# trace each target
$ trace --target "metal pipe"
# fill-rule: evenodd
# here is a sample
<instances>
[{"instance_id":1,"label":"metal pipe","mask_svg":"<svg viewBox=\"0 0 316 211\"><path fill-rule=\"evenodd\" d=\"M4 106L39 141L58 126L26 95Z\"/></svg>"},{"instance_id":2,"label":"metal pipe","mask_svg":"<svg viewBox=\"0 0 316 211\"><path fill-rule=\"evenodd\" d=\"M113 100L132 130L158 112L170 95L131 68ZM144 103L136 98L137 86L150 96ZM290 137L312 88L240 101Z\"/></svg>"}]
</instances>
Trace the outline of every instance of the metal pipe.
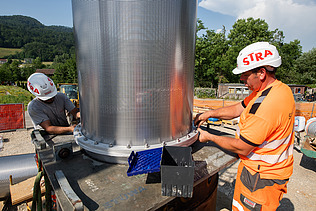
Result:
<instances>
[{"instance_id":1,"label":"metal pipe","mask_svg":"<svg viewBox=\"0 0 316 211\"><path fill-rule=\"evenodd\" d=\"M12 180L13 184L15 184L31 177L37 175L37 167L35 159L35 155L36 154L33 153L29 154L25 154L8 156L0 157L0 198L4 198L8 196L10 193L10 175L12 175Z\"/></svg>"}]
</instances>

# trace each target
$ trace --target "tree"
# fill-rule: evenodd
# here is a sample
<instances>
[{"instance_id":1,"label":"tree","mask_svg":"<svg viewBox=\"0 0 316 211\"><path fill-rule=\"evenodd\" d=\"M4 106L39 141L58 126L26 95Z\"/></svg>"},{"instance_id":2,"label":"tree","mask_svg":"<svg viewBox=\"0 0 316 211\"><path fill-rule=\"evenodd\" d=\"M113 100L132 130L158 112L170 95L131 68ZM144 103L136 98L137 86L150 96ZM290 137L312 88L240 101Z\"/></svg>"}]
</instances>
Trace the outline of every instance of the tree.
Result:
<instances>
[{"instance_id":1,"label":"tree","mask_svg":"<svg viewBox=\"0 0 316 211\"><path fill-rule=\"evenodd\" d=\"M230 31L228 35L228 40L229 48L227 52L227 58L228 62L227 66L230 70L227 77L230 82L239 82L239 76L233 75L232 71L236 66L236 59L240 51L245 47L253 43L262 41L271 42L274 40L274 35L276 31L270 31L268 24L264 20L260 19L249 18L247 19L241 19L237 20Z\"/></svg>"},{"instance_id":2,"label":"tree","mask_svg":"<svg viewBox=\"0 0 316 211\"><path fill-rule=\"evenodd\" d=\"M228 47L225 41L225 28L223 28L222 32L216 34L214 30L209 30L204 27L202 21L198 20L197 31L198 32L203 29L206 29L206 33L201 36L202 37L197 37L196 43L195 66L195 86L204 87L210 87L217 86L218 82L225 81L225 77L223 73L224 71L222 63L223 58Z\"/></svg>"},{"instance_id":3,"label":"tree","mask_svg":"<svg viewBox=\"0 0 316 211\"><path fill-rule=\"evenodd\" d=\"M304 53L298 58L296 59L295 64L294 66L299 78L298 82L302 84L316 84L316 48L314 48L308 52Z\"/></svg>"},{"instance_id":4,"label":"tree","mask_svg":"<svg viewBox=\"0 0 316 211\"><path fill-rule=\"evenodd\" d=\"M22 80L20 81L27 81L28 77L32 74L35 73L36 69L34 66L26 66L22 68L21 67L21 72Z\"/></svg>"},{"instance_id":5,"label":"tree","mask_svg":"<svg viewBox=\"0 0 316 211\"><path fill-rule=\"evenodd\" d=\"M71 59L71 55L65 53L61 55L56 55L53 61L55 63L65 63L70 57Z\"/></svg>"},{"instance_id":6,"label":"tree","mask_svg":"<svg viewBox=\"0 0 316 211\"><path fill-rule=\"evenodd\" d=\"M4 84L5 82L13 80L12 79L12 75L10 69L10 64L8 63L4 63L6 64L2 64L0 67L0 84Z\"/></svg>"},{"instance_id":7,"label":"tree","mask_svg":"<svg viewBox=\"0 0 316 211\"><path fill-rule=\"evenodd\" d=\"M18 81L22 80L21 70L20 70L19 66L21 63L20 61L14 60L10 65L10 71L12 75L12 81Z\"/></svg>"},{"instance_id":8,"label":"tree","mask_svg":"<svg viewBox=\"0 0 316 211\"><path fill-rule=\"evenodd\" d=\"M302 52L302 47L300 46L300 42L299 40L295 40L288 43L282 43L280 46L279 53L282 59L282 64L277 70L276 75L278 79L282 80L282 82L287 83L298 83L299 81L299 77L300 77L296 72L294 66L295 61L301 56Z\"/></svg>"},{"instance_id":9,"label":"tree","mask_svg":"<svg viewBox=\"0 0 316 211\"><path fill-rule=\"evenodd\" d=\"M38 69L42 69L46 67L42 62L40 57L35 57L37 58L32 61L32 66L36 69L34 70Z\"/></svg>"},{"instance_id":10,"label":"tree","mask_svg":"<svg viewBox=\"0 0 316 211\"><path fill-rule=\"evenodd\" d=\"M57 83L77 83L77 75L76 60L75 55L73 55L63 63L54 63L53 66L55 68L55 72L53 78L54 82ZM58 57L54 60L58 61Z\"/></svg>"}]
</instances>

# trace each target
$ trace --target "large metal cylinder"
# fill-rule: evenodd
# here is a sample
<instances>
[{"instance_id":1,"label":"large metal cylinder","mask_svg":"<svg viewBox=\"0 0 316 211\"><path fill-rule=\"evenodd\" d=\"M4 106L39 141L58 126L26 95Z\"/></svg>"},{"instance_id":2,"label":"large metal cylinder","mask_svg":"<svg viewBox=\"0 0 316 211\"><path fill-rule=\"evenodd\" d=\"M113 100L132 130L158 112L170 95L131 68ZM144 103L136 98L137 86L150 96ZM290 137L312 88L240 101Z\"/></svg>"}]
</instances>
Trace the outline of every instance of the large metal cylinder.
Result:
<instances>
[{"instance_id":1,"label":"large metal cylinder","mask_svg":"<svg viewBox=\"0 0 316 211\"><path fill-rule=\"evenodd\" d=\"M132 149L156 146L182 139L192 132L193 87L196 19L197 0L72 0L79 86L80 95L81 131L78 135L84 137L84 141L79 141L82 147L98 154L108 149L101 149L99 144L105 144L110 147L117 146L123 146ZM88 141L92 139L96 148L92 149Z\"/></svg>"}]
</instances>

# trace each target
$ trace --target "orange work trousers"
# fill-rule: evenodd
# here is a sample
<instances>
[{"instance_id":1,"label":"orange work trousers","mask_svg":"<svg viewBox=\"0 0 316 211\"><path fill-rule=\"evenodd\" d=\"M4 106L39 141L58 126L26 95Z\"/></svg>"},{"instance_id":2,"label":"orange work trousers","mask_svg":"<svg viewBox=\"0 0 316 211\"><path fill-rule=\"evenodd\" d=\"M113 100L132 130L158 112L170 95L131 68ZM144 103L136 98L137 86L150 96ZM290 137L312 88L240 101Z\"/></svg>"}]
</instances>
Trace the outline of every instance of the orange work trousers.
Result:
<instances>
[{"instance_id":1,"label":"orange work trousers","mask_svg":"<svg viewBox=\"0 0 316 211\"><path fill-rule=\"evenodd\" d=\"M235 211L271 211L276 210L279 205L279 203L283 196L283 194L287 192L287 186L288 180L265 179L261 179L259 172L253 175L247 170L242 162L239 163L235 187L232 208Z\"/></svg>"}]
</instances>

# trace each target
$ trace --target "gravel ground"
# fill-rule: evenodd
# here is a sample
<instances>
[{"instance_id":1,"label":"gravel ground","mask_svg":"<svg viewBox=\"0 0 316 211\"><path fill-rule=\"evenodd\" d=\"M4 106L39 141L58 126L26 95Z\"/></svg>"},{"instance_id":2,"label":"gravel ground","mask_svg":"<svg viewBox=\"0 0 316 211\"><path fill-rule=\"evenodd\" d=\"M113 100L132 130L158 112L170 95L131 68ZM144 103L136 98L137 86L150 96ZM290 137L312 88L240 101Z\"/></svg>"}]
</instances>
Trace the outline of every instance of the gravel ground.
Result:
<instances>
[{"instance_id":1,"label":"gravel ground","mask_svg":"<svg viewBox=\"0 0 316 211\"><path fill-rule=\"evenodd\" d=\"M315 201L316 197L316 159L309 158L304 155L296 150L294 150L294 167L293 174L290 178L288 185L288 192L284 194L279 207L277 210L280 211L306 210L311 211L316 211L316 205ZM217 197L217 210L224 211L231 210L231 206L234 189L235 180L239 161L225 169L220 172L219 183Z\"/></svg>"},{"instance_id":2,"label":"gravel ground","mask_svg":"<svg viewBox=\"0 0 316 211\"><path fill-rule=\"evenodd\" d=\"M316 211L316 205L315 201L316 197L316 160L305 156L300 152L294 149L294 172L288 184L288 193L285 194L278 209L280 211L305 210ZM34 151L34 147L31 141L30 135L32 126L27 122L27 129L7 132L0 132L0 134L4 139L4 147L2 151L0 151L0 157L4 156L20 154L33 153ZM223 211L227 210L231 210L231 206L237 169L239 161L236 162L219 173L220 176L217 197L217 210ZM222 127L217 127L219 131ZM20 207L18 210L23 210Z\"/></svg>"},{"instance_id":3,"label":"gravel ground","mask_svg":"<svg viewBox=\"0 0 316 211\"><path fill-rule=\"evenodd\" d=\"M33 129L19 129L19 130L1 133L0 134L3 138L3 149L0 153L0 157L5 156L21 154L34 153L34 146L31 142L31 139L30 134L32 130Z\"/></svg>"}]
</instances>

